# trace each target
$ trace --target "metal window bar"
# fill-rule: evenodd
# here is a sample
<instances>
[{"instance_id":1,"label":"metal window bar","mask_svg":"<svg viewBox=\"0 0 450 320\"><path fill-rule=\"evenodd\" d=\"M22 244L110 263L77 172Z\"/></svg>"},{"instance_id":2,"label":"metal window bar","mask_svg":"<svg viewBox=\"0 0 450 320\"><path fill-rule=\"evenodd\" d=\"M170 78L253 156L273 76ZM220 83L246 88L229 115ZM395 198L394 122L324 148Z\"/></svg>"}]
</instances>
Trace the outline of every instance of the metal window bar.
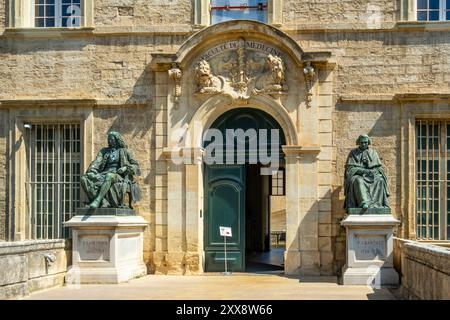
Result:
<instances>
[{"instance_id":1,"label":"metal window bar","mask_svg":"<svg viewBox=\"0 0 450 320\"><path fill-rule=\"evenodd\" d=\"M449 167L449 149L448 145L449 137L449 128L450 126L448 121L427 120L418 120L416 124L416 226L417 238L423 240L441 240L448 239L448 226L450 221L449 208L450 189L449 182L450 175L448 171Z\"/></svg>"},{"instance_id":2,"label":"metal window bar","mask_svg":"<svg viewBox=\"0 0 450 320\"><path fill-rule=\"evenodd\" d=\"M80 179L81 158L80 151L80 124L34 124L28 135L28 175L26 183L29 196L27 205L30 224L30 239L43 239L66 238L70 236L69 230L64 227L63 223L71 217L75 208L79 207ZM70 134L66 135L66 127ZM65 146L68 142L70 147Z\"/></svg>"}]
</instances>

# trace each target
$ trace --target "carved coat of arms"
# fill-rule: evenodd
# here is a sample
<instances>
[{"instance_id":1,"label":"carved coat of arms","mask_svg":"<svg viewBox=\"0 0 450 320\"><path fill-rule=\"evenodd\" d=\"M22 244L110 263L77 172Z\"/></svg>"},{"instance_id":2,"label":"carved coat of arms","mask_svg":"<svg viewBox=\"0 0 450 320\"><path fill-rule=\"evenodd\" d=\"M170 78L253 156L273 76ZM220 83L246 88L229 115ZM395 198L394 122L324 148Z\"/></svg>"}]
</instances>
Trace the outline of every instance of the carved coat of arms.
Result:
<instances>
[{"instance_id":1,"label":"carved coat of arms","mask_svg":"<svg viewBox=\"0 0 450 320\"><path fill-rule=\"evenodd\" d=\"M201 95L206 95L221 94L229 96L234 100L243 100L248 99L252 96L262 94L267 94L273 97L278 97L289 89L286 84L285 68L284 63L278 52L274 49L259 43L242 40L228 43L216 48L202 57L197 63L194 69L194 73L196 84L196 92Z\"/></svg>"}]
</instances>

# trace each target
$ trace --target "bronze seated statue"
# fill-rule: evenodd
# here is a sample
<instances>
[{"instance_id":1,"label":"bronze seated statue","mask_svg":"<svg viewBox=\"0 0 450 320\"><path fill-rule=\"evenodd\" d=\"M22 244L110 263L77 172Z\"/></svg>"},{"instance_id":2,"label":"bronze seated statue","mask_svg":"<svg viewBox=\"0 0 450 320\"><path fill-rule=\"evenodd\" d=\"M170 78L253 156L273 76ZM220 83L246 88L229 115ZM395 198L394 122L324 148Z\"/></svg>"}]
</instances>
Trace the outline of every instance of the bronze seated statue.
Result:
<instances>
[{"instance_id":1,"label":"bronze seated statue","mask_svg":"<svg viewBox=\"0 0 450 320\"><path fill-rule=\"evenodd\" d=\"M140 174L139 164L128 149L121 135L117 132L110 132L108 135L108 147L101 149L97 155L95 160L91 163L85 175L81 176L81 185L86 193L90 202L88 206L93 209L101 207L110 208L132 208L132 204L140 200L141 194L139 187L132 177ZM128 194L128 204L124 203Z\"/></svg>"},{"instance_id":2,"label":"bronze seated statue","mask_svg":"<svg viewBox=\"0 0 450 320\"><path fill-rule=\"evenodd\" d=\"M388 208L389 204L388 200L389 194L387 186L387 179L380 160L376 151L368 148L371 143L370 138L366 135L360 135L357 140L359 147L351 151L348 157L345 170L345 181L344 185L345 197L345 203L344 207L347 211L351 208L361 208L366 211L369 208Z\"/></svg>"}]
</instances>

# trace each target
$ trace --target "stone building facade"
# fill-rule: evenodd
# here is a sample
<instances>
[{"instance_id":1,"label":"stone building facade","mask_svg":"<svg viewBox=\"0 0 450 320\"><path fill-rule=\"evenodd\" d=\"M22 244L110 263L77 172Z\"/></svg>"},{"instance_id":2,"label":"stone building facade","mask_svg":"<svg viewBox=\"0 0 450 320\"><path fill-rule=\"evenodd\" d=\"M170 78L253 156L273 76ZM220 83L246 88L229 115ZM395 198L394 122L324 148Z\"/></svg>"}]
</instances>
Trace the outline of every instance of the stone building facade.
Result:
<instances>
[{"instance_id":1,"label":"stone building facade","mask_svg":"<svg viewBox=\"0 0 450 320\"><path fill-rule=\"evenodd\" d=\"M78 143L79 171L83 173L105 141L106 132L114 130L122 133L141 166L142 173L138 180L144 195L136 209L149 223L144 240L144 257L150 274L198 274L206 271L205 225L205 172L202 135L222 115L239 108L260 110L278 123L284 133L283 158L285 174L286 242L284 270L286 274L338 275L345 261L345 230L339 225L345 214L343 207L343 179L346 157L360 134L368 134L384 165L388 179L392 213L402 222L395 235L400 238L446 242L450 235L450 205L440 203L425 217L431 221L424 230L419 226L417 166L419 155L416 136L422 123L442 145L438 183L443 191L450 187L446 150L450 150L450 23L446 21L417 21L418 4L416 0L335 1L331 0L271 0L267 2L267 23L238 19L212 25L208 0L84 0L81 23L74 27L34 27L31 2L26 0L1 0L0 7L0 239L5 242L31 240L39 235L33 231L34 212L30 207L30 167L33 163L30 130L39 126L79 126ZM182 152L188 163L176 164L173 160L179 142L172 138L181 130L189 135L189 142ZM214 85L198 84L197 69L202 59L210 64L212 77L218 81ZM242 69L257 80L243 89L231 73ZM267 60L269 55L281 58L284 74L279 80ZM223 66L232 57L243 57L246 65ZM249 71L249 60L261 63ZM64 214L55 207L56 216Z\"/></svg>"}]
</instances>

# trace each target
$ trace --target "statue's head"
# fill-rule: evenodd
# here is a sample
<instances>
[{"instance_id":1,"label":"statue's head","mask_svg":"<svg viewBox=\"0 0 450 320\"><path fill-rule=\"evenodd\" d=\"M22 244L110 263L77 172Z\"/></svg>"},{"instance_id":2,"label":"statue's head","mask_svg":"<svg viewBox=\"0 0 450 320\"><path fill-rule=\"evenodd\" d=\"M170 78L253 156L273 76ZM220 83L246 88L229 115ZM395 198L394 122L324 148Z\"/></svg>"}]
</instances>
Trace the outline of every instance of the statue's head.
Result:
<instances>
[{"instance_id":1,"label":"statue's head","mask_svg":"<svg viewBox=\"0 0 450 320\"><path fill-rule=\"evenodd\" d=\"M195 75L197 79L197 80L200 84L204 84L207 83L212 75L211 68L209 64L206 60L201 60L197 65L194 71L195 71Z\"/></svg>"},{"instance_id":2,"label":"statue's head","mask_svg":"<svg viewBox=\"0 0 450 320\"><path fill-rule=\"evenodd\" d=\"M127 147L125 142L122 136L119 132L113 131L112 131L108 133L108 144L110 147L119 148L125 148Z\"/></svg>"},{"instance_id":3,"label":"statue's head","mask_svg":"<svg viewBox=\"0 0 450 320\"><path fill-rule=\"evenodd\" d=\"M269 69L272 73L272 75L274 78L274 80L278 80L279 81L284 79L284 69L282 59L278 56L274 56L270 54L267 57L267 64Z\"/></svg>"},{"instance_id":4,"label":"statue's head","mask_svg":"<svg viewBox=\"0 0 450 320\"><path fill-rule=\"evenodd\" d=\"M371 143L371 141L368 135L360 135L356 141L356 143L359 147L361 150L365 150L368 149L368 148Z\"/></svg>"}]
</instances>

